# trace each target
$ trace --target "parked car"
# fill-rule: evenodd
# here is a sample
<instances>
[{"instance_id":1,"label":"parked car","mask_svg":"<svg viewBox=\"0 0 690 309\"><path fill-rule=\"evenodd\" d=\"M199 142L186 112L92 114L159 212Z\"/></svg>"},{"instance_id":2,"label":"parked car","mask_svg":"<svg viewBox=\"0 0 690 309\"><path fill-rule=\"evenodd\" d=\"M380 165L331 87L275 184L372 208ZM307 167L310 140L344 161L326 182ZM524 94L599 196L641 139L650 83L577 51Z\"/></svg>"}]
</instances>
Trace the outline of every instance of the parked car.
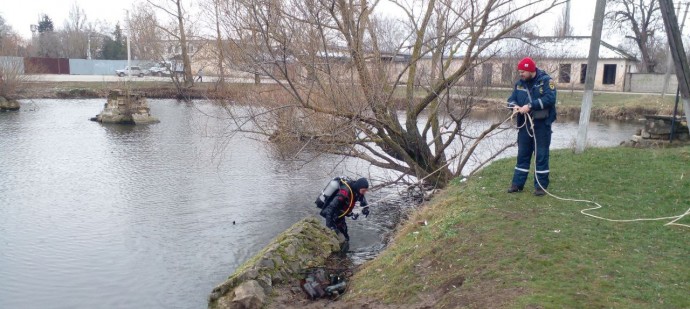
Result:
<instances>
[{"instance_id":1,"label":"parked car","mask_svg":"<svg viewBox=\"0 0 690 309\"><path fill-rule=\"evenodd\" d=\"M123 77L126 75L130 74L133 76L143 77L143 76L148 74L148 70L143 69L138 66L133 66L129 67L124 68L126 69L117 70L115 71L117 76Z\"/></svg>"},{"instance_id":2,"label":"parked car","mask_svg":"<svg viewBox=\"0 0 690 309\"><path fill-rule=\"evenodd\" d=\"M184 72L183 64L176 61L170 62L172 61L162 61L155 64L150 67L148 71L151 76L169 76L172 74L183 74Z\"/></svg>"},{"instance_id":3,"label":"parked car","mask_svg":"<svg viewBox=\"0 0 690 309\"><path fill-rule=\"evenodd\" d=\"M175 60L171 60L173 61L167 61L163 62L169 73L171 72L175 74L184 74L184 67L182 62Z\"/></svg>"},{"instance_id":4,"label":"parked car","mask_svg":"<svg viewBox=\"0 0 690 309\"><path fill-rule=\"evenodd\" d=\"M166 76L170 74L169 68L164 64L162 63L158 63L148 69L149 72L151 76Z\"/></svg>"}]
</instances>

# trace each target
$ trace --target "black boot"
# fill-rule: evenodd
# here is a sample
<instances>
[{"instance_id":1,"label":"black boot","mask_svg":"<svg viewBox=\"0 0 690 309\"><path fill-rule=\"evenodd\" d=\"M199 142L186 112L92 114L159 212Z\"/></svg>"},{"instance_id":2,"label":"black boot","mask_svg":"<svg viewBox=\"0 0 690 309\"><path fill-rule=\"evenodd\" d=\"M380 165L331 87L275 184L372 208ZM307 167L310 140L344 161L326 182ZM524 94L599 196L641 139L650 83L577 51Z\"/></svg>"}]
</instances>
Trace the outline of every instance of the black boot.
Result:
<instances>
[{"instance_id":1,"label":"black boot","mask_svg":"<svg viewBox=\"0 0 690 309\"><path fill-rule=\"evenodd\" d=\"M511 186L507 191L507 193L514 193L523 191L523 187L520 187L516 185L511 185Z\"/></svg>"},{"instance_id":2,"label":"black boot","mask_svg":"<svg viewBox=\"0 0 690 309\"><path fill-rule=\"evenodd\" d=\"M547 193L541 188L536 188L533 194L536 196L543 196Z\"/></svg>"}]
</instances>

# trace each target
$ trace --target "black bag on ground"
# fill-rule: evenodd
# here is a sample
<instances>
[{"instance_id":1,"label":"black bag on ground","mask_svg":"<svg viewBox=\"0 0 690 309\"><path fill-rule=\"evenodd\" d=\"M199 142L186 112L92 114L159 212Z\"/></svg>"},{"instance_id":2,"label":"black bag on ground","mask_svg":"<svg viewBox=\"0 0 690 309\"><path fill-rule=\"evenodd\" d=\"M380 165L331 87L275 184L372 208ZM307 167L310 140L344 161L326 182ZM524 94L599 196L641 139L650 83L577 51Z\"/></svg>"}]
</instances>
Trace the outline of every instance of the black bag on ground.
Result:
<instances>
[{"instance_id":1,"label":"black bag on ground","mask_svg":"<svg viewBox=\"0 0 690 309\"><path fill-rule=\"evenodd\" d=\"M314 300L320 298L328 296L333 297L337 297L345 292L347 285L343 273L336 271L328 271L324 268L318 267L320 268L312 268L305 271L305 278L300 280L300 286L310 299Z\"/></svg>"}]
</instances>

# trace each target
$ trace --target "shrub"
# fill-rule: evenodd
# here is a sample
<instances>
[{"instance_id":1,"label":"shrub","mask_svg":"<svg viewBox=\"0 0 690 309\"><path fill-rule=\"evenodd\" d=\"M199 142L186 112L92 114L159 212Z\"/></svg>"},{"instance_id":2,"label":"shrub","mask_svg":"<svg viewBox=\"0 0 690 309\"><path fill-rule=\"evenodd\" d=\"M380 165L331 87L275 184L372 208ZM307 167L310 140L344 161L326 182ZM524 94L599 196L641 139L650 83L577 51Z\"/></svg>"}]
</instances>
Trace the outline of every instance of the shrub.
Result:
<instances>
[{"instance_id":1,"label":"shrub","mask_svg":"<svg viewBox=\"0 0 690 309\"><path fill-rule=\"evenodd\" d=\"M0 96L4 97L7 99L14 99L17 97L17 93L25 83L31 81L32 78L28 75L24 74L25 70L22 58L12 57L0 57Z\"/></svg>"}]
</instances>

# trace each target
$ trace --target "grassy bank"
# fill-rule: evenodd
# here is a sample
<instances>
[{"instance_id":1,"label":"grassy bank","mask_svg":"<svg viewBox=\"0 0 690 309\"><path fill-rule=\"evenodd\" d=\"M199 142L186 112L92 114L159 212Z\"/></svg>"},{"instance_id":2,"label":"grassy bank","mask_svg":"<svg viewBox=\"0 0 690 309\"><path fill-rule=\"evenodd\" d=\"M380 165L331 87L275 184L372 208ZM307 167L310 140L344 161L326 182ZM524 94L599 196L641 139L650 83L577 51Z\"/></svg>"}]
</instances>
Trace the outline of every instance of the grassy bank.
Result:
<instances>
[{"instance_id":1,"label":"grassy bank","mask_svg":"<svg viewBox=\"0 0 690 309\"><path fill-rule=\"evenodd\" d=\"M675 104L675 95L667 95L663 98L657 94L647 94L616 92L594 92L591 113L592 119L615 119L619 120L640 119L645 115L671 115ZM558 89L558 97L557 106L559 115L578 119L580 113L580 109L584 92L565 89ZM510 95L512 90L508 88L504 89L493 88L484 90L477 94L479 100L475 100L475 107L486 110L503 110L507 99ZM405 104L403 88L397 88L395 97L400 100L401 107ZM420 98L427 94L424 90L417 90L415 95ZM679 102L679 115L684 115L682 102ZM465 95L464 90L460 89L456 96L461 97Z\"/></svg>"},{"instance_id":2,"label":"grassy bank","mask_svg":"<svg viewBox=\"0 0 690 309\"><path fill-rule=\"evenodd\" d=\"M644 94L619 92L595 92L593 98L594 105L602 107L618 107L622 106L631 107L644 107L649 106L659 108L673 108L675 100L675 94L666 94L663 99L659 94ZM582 102L583 90L573 91L566 89L558 89L558 104L565 107L580 106ZM503 90L492 90L487 93L487 97L504 100L510 95L510 89Z\"/></svg>"},{"instance_id":3,"label":"grassy bank","mask_svg":"<svg viewBox=\"0 0 690 309\"><path fill-rule=\"evenodd\" d=\"M515 194L504 193L512 176L514 159L506 159L494 163L466 183L454 183L427 206L417 211L407 223L401 226L389 248L373 261L366 264L354 277L349 299L368 299L401 307L430 306L437 308L455 308L459 306L478 308L504 307L514 308L690 308L690 263L690 228L663 225L666 221L630 223L615 223L595 219L580 214L580 210L593 205L559 200L549 197L533 197L530 183L526 192ZM551 163L551 193L565 197L596 200L605 207L592 213L609 218L624 219L681 215L690 205L690 148L659 150L621 148L589 149L584 155L575 155L569 150L553 151ZM678 223L690 224L690 216Z\"/></svg>"},{"instance_id":4,"label":"grassy bank","mask_svg":"<svg viewBox=\"0 0 690 309\"><path fill-rule=\"evenodd\" d=\"M606 92L595 92L593 96L593 101L591 115L595 118L624 119L635 119L640 118L644 115L671 115L675 104L675 95L666 95L662 98L659 94L618 93ZM579 117L580 107L582 104L583 92L564 89L558 89L558 110L560 114ZM491 90L486 93L486 97L504 102L510 94L510 90ZM679 101L679 115L683 115L682 109L683 104Z\"/></svg>"}]
</instances>

